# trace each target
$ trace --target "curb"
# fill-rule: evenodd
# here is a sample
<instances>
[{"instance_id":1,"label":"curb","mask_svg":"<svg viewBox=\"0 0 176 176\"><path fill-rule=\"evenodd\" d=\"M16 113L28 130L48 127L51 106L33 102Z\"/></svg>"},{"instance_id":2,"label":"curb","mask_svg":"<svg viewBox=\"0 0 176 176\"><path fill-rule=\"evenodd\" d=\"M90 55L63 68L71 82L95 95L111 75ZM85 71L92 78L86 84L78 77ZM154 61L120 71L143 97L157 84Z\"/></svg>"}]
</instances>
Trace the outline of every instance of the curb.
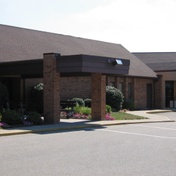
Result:
<instances>
[{"instance_id":1,"label":"curb","mask_svg":"<svg viewBox=\"0 0 176 176\"><path fill-rule=\"evenodd\" d=\"M98 124L89 124L77 126L60 127L50 128L41 129L29 130L24 131L26 130L10 131L5 130L7 131L3 133L0 133L0 137L3 136L19 135L22 134L39 133L46 132L63 131L68 130L74 130L79 129L92 128L94 127L95 128L107 126L120 125L136 124L141 123L153 123L170 122L176 122L173 120L168 119L166 120L151 120L133 121L135 120L131 121L124 121L112 123Z\"/></svg>"},{"instance_id":2,"label":"curb","mask_svg":"<svg viewBox=\"0 0 176 176\"><path fill-rule=\"evenodd\" d=\"M172 110L158 110L154 111L150 111L146 112L148 114L155 114L160 113L173 112Z\"/></svg>"}]
</instances>

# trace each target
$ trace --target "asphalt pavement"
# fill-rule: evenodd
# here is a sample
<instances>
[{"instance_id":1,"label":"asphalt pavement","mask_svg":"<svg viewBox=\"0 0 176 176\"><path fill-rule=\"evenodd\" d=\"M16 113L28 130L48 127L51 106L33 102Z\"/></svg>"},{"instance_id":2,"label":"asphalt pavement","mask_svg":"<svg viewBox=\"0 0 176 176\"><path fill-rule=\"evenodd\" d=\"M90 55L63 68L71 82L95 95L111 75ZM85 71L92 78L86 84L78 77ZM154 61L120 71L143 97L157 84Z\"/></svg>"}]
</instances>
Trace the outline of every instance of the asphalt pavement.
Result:
<instances>
[{"instance_id":1,"label":"asphalt pavement","mask_svg":"<svg viewBox=\"0 0 176 176\"><path fill-rule=\"evenodd\" d=\"M73 176L125 176L176 176L176 169L175 165L176 161L176 122L158 123L143 123L120 125L102 126L97 128L93 127L86 128L75 130L56 131L50 132L32 133L24 135L2 136L0 139L0 157L1 175L6 176ZM168 116L166 112L160 116Z\"/></svg>"}]
</instances>

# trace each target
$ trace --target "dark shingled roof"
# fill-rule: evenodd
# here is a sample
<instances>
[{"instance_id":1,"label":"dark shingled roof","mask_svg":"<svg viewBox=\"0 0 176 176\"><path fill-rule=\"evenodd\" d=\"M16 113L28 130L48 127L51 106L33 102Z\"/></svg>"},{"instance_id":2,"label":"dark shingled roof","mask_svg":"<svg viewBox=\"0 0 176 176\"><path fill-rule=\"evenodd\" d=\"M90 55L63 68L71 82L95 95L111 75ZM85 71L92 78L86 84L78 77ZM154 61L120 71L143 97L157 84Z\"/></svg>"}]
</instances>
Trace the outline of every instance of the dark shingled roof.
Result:
<instances>
[{"instance_id":1,"label":"dark shingled roof","mask_svg":"<svg viewBox=\"0 0 176 176\"><path fill-rule=\"evenodd\" d=\"M58 34L27 29L22 28L3 25L0 25L0 63L5 62L28 60L39 59L43 59L43 53L49 53L53 52L57 53L61 53L61 55L71 55L82 54L98 56L110 57L128 59L130 60L130 65L129 76L148 77L152 77L152 78L156 77L156 73L147 66L135 56L125 49L122 45L93 40L75 37L64 35Z\"/></svg>"},{"instance_id":2,"label":"dark shingled roof","mask_svg":"<svg viewBox=\"0 0 176 176\"><path fill-rule=\"evenodd\" d=\"M132 53L137 57L152 69L155 71L175 71L176 69L176 52L147 52L143 53Z\"/></svg>"}]
</instances>

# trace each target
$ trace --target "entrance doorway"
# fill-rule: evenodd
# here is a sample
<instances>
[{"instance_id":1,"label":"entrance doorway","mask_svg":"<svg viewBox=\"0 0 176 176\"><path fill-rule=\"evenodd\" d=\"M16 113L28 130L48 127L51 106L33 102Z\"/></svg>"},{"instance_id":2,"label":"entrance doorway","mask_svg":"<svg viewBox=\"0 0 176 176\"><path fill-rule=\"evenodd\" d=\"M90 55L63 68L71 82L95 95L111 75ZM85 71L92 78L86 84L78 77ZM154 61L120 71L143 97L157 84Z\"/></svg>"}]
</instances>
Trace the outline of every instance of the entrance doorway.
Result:
<instances>
[{"instance_id":1,"label":"entrance doorway","mask_svg":"<svg viewBox=\"0 0 176 176\"><path fill-rule=\"evenodd\" d=\"M174 81L166 81L165 84L165 106L168 108L174 108L175 104L174 106L175 103L174 102Z\"/></svg>"},{"instance_id":2,"label":"entrance doorway","mask_svg":"<svg viewBox=\"0 0 176 176\"><path fill-rule=\"evenodd\" d=\"M7 87L9 95L9 101L12 102L20 102L21 99L20 94L20 80L21 82L20 78L11 77L13 78L7 77L9 78L3 78L2 77L1 82Z\"/></svg>"}]
</instances>

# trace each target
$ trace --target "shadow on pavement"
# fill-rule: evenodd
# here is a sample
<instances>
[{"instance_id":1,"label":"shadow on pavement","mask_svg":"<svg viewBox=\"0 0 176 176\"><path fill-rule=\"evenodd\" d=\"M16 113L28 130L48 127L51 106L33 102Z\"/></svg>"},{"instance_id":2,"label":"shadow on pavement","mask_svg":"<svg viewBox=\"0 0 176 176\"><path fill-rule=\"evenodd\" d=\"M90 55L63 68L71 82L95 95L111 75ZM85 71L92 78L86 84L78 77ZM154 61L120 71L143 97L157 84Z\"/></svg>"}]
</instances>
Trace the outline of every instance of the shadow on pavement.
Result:
<instances>
[{"instance_id":1,"label":"shadow on pavement","mask_svg":"<svg viewBox=\"0 0 176 176\"><path fill-rule=\"evenodd\" d=\"M94 121L86 120L73 120L67 119L69 120L64 120L57 124L50 124L31 126L26 126L20 127L22 126L17 126L0 130L0 136L12 135L23 134L32 133L44 135L48 134L65 132L82 131L93 131L97 129L98 128L105 128L107 127L100 125L98 122L97 124L91 123Z\"/></svg>"}]
</instances>

